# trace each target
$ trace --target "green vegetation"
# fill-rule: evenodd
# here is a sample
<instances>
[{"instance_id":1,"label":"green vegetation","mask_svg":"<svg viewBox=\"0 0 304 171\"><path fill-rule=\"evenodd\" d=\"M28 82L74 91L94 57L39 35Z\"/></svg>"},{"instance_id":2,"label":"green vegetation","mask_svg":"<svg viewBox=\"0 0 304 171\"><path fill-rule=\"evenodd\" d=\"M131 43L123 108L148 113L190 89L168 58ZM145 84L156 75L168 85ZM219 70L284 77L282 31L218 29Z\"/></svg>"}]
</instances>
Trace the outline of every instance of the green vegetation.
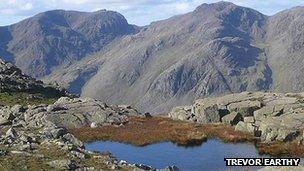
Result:
<instances>
[{"instance_id":1,"label":"green vegetation","mask_svg":"<svg viewBox=\"0 0 304 171\"><path fill-rule=\"evenodd\" d=\"M60 149L54 145L40 145L35 151L35 153L27 155L26 153L22 154L9 154L4 157L0 157L0 171L8 171L15 170L17 171L22 170L45 171L57 170L49 166L47 163L56 160L60 160L68 158L75 161L80 164L89 167L94 167L95 170L110 170L109 166L105 164L107 160L108 162L109 155L105 153L106 154L98 154L102 156L98 158L93 157L97 154L88 154L87 154L85 159L80 159L75 157L69 156L69 152L65 150ZM0 145L0 150L6 150L9 148ZM121 170L128 170L127 167Z\"/></svg>"},{"instance_id":2,"label":"green vegetation","mask_svg":"<svg viewBox=\"0 0 304 171\"><path fill-rule=\"evenodd\" d=\"M33 94L25 92L13 92L7 93L9 92L3 92L5 93L0 93L0 105L5 105L12 106L16 104L24 105L28 105L49 104L54 103L57 99L61 97L59 94L51 94L33 93Z\"/></svg>"}]
</instances>

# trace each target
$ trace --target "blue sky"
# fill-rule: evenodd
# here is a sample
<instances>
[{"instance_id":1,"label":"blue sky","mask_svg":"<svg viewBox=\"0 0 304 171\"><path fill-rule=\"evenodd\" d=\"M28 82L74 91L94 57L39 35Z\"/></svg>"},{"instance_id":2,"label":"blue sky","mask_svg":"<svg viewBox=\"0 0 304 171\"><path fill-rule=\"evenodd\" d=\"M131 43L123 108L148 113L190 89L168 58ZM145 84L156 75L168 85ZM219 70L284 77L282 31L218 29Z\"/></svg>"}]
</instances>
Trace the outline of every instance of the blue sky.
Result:
<instances>
[{"instance_id":1,"label":"blue sky","mask_svg":"<svg viewBox=\"0 0 304 171\"><path fill-rule=\"evenodd\" d=\"M210 3L217 2L220 0L0 0L0 26L11 24L44 11L56 9L76 10L83 11L94 11L102 9L105 9L117 11L124 15L130 23L140 25L146 25L153 21L169 18L174 15L181 14L194 10L198 6L203 3ZM226 0L239 5L249 7L257 10L265 14L270 15L274 14L279 11L304 4L303 0Z\"/></svg>"}]
</instances>

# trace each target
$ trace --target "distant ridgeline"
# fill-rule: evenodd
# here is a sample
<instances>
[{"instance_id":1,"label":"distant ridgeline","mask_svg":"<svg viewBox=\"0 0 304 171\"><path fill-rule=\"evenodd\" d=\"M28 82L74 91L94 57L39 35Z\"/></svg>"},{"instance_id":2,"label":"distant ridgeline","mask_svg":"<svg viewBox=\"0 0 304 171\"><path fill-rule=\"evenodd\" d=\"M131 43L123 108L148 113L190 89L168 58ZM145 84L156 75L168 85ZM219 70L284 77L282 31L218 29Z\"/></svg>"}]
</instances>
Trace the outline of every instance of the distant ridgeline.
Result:
<instances>
[{"instance_id":1,"label":"distant ridgeline","mask_svg":"<svg viewBox=\"0 0 304 171\"><path fill-rule=\"evenodd\" d=\"M29 76L22 74L21 70L10 63L0 59L0 97L1 103L7 104L5 101L11 100L9 104L14 104L14 98L16 99L16 104L19 100L21 103L21 99L26 95L27 96L25 98L29 101L33 100L33 101L38 98L41 100L41 99L48 98L57 98L63 96L67 94L65 90L64 89L60 89L53 86L44 84L42 81L39 81ZM12 96L16 96L17 97L12 98Z\"/></svg>"}]
</instances>

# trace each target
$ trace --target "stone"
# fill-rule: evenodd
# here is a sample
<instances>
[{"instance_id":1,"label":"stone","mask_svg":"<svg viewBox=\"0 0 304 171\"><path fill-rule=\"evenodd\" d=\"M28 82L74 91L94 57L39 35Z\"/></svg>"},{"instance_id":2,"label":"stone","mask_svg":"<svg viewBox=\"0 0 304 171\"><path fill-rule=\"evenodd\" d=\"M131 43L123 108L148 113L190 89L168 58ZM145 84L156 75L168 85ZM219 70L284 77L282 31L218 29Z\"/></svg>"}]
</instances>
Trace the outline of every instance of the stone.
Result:
<instances>
[{"instance_id":1,"label":"stone","mask_svg":"<svg viewBox=\"0 0 304 171\"><path fill-rule=\"evenodd\" d=\"M71 151L70 153L76 157L80 159L85 159L85 154L82 153L77 151Z\"/></svg>"},{"instance_id":2,"label":"stone","mask_svg":"<svg viewBox=\"0 0 304 171\"><path fill-rule=\"evenodd\" d=\"M144 114L145 118L152 118L152 115L151 114L147 112L147 113Z\"/></svg>"},{"instance_id":3,"label":"stone","mask_svg":"<svg viewBox=\"0 0 304 171\"><path fill-rule=\"evenodd\" d=\"M12 154L21 155L29 156L33 155L31 153L23 151L18 151L14 150L9 152Z\"/></svg>"},{"instance_id":4,"label":"stone","mask_svg":"<svg viewBox=\"0 0 304 171\"><path fill-rule=\"evenodd\" d=\"M14 119L14 115L12 113L11 109L8 107L4 107L0 108L0 126L2 125L6 125L10 124L13 119Z\"/></svg>"},{"instance_id":5,"label":"stone","mask_svg":"<svg viewBox=\"0 0 304 171\"><path fill-rule=\"evenodd\" d=\"M249 116L253 116L253 112L258 109L261 108L261 103L260 101L256 101L246 100L247 101L243 101L229 104L227 107L227 108L230 112L233 111L239 112L243 117Z\"/></svg>"},{"instance_id":6,"label":"stone","mask_svg":"<svg viewBox=\"0 0 304 171\"><path fill-rule=\"evenodd\" d=\"M68 131L67 132L66 128L60 127L61 128L51 127L46 127L45 129L44 127L43 133L46 137L50 138L54 138L57 139L61 137L67 133Z\"/></svg>"},{"instance_id":7,"label":"stone","mask_svg":"<svg viewBox=\"0 0 304 171\"><path fill-rule=\"evenodd\" d=\"M0 157L6 156L8 153L8 152L9 151L5 150L0 149Z\"/></svg>"},{"instance_id":8,"label":"stone","mask_svg":"<svg viewBox=\"0 0 304 171\"><path fill-rule=\"evenodd\" d=\"M293 97L283 97L285 96L278 98L270 101L265 104L267 106L271 106L284 105L293 104L297 102L298 100L297 98Z\"/></svg>"},{"instance_id":9,"label":"stone","mask_svg":"<svg viewBox=\"0 0 304 171\"><path fill-rule=\"evenodd\" d=\"M6 133L5 136L7 138L16 138L17 137L17 133L14 128L9 128Z\"/></svg>"},{"instance_id":10,"label":"stone","mask_svg":"<svg viewBox=\"0 0 304 171\"><path fill-rule=\"evenodd\" d=\"M61 127L76 128L80 127L87 126L94 122L99 126L104 125L119 125L128 122L128 116L133 115L138 115L140 114L129 107L125 108L109 107L100 101L89 98L72 98L64 97L56 101L51 109L48 110L51 111L44 114L46 120L56 124L56 125Z\"/></svg>"},{"instance_id":11,"label":"stone","mask_svg":"<svg viewBox=\"0 0 304 171\"><path fill-rule=\"evenodd\" d=\"M270 116L278 116L282 114L283 114L284 107L282 106L265 106L260 109L255 111L254 112L254 116L255 120L260 121L263 119L264 119Z\"/></svg>"},{"instance_id":12,"label":"stone","mask_svg":"<svg viewBox=\"0 0 304 171\"><path fill-rule=\"evenodd\" d=\"M68 110L64 107L62 107L58 105L51 105L47 106L47 110L46 108L47 112L54 112L64 110Z\"/></svg>"},{"instance_id":13,"label":"stone","mask_svg":"<svg viewBox=\"0 0 304 171\"><path fill-rule=\"evenodd\" d=\"M192 119L196 122L201 123L216 123L220 122L221 117L217 104L208 102L206 101L198 101L194 104L193 109L194 115Z\"/></svg>"},{"instance_id":14,"label":"stone","mask_svg":"<svg viewBox=\"0 0 304 171\"><path fill-rule=\"evenodd\" d=\"M276 141L274 140L281 141L292 141L296 139L300 136L301 136L300 132L301 132L304 122L304 118L303 114L299 113L300 114L285 114L278 117L269 117L261 121L258 128L261 133L261 140L267 142Z\"/></svg>"},{"instance_id":15,"label":"stone","mask_svg":"<svg viewBox=\"0 0 304 171\"><path fill-rule=\"evenodd\" d=\"M73 134L68 133L66 134L62 137L65 142L68 142L78 147L83 148L84 146L84 144L79 140L72 135Z\"/></svg>"},{"instance_id":16,"label":"stone","mask_svg":"<svg viewBox=\"0 0 304 171\"><path fill-rule=\"evenodd\" d=\"M93 121L90 125L91 128L97 128L99 126L94 122Z\"/></svg>"},{"instance_id":17,"label":"stone","mask_svg":"<svg viewBox=\"0 0 304 171\"><path fill-rule=\"evenodd\" d=\"M250 123L246 123L241 121L235 126L235 130L244 132L253 133L254 133L255 129L253 125Z\"/></svg>"},{"instance_id":18,"label":"stone","mask_svg":"<svg viewBox=\"0 0 304 171\"><path fill-rule=\"evenodd\" d=\"M250 117L244 117L244 122L247 123L254 123L255 121L253 116L248 116Z\"/></svg>"},{"instance_id":19,"label":"stone","mask_svg":"<svg viewBox=\"0 0 304 171\"><path fill-rule=\"evenodd\" d=\"M169 114L168 115L170 118L178 120L186 121L190 119L191 115L191 107L187 106L181 106L173 108Z\"/></svg>"},{"instance_id":20,"label":"stone","mask_svg":"<svg viewBox=\"0 0 304 171\"><path fill-rule=\"evenodd\" d=\"M56 169L67 170L73 170L77 169L77 165L76 167L75 161L73 161L66 159L62 159L64 160L55 160L48 163L48 165Z\"/></svg>"},{"instance_id":21,"label":"stone","mask_svg":"<svg viewBox=\"0 0 304 171\"><path fill-rule=\"evenodd\" d=\"M242 117L241 114L240 114L237 112L231 112L230 114L226 115L221 119L223 123L231 125L235 125L240 121L242 121Z\"/></svg>"},{"instance_id":22,"label":"stone","mask_svg":"<svg viewBox=\"0 0 304 171\"><path fill-rule=\"evenodd\" d=\"M22 113L26 111L26 108L22 106L17 104L18 105L14 105L11 109L11 111L14 116L18 116Z\"/></svg>"},{"instance_id":23,"label":"stone","mask_svg":"<svg viewBox=\"0 0 304 171\"><path fill-rule=\"evenodd\" d=\"M135 164L136 167L140 169L147 170L152 170L152 168L153 167L142 164Z\"/></svg>"},{"instance_id":24,"label":"stone","mask_svg":"<svg viewBox=\"0 0 304 171\"><path fill-rule=\"evenodd\" d=\"M26 135L21 135L19 138L19 140L23 142L23 144L31 143L32 142L32 138Z\"/></svg>"},{"instance_id":25,"label":"stone","mask_svg":"<svg viewBox=\"0 0 304 171\"><path fill-rule=\"evenodd\" d=\"M169 166L164 169L156 169L156 171L181 171L181 169L180 169L176 166Z\"/></svg>"},{"instance_id":26,"label":"stone","mask_svg":"<svg viewBox=\"0 0 304 171\"><path fill-rule=\"evenodd\" d=\"M119 168L119 166L114 164L114 165L111 166L111 169L114 170L118 170Z\"/></svg>"}]
</instances>

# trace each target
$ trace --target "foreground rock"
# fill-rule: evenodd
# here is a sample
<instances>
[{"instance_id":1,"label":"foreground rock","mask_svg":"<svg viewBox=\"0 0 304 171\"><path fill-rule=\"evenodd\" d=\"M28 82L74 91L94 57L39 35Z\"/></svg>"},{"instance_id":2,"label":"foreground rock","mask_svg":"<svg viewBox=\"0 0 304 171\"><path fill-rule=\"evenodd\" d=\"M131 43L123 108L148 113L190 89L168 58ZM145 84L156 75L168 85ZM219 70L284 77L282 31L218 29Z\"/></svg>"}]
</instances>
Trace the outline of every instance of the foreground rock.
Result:
<instances>
[{"instance_id":1,"label":"foreground rock","mask_svg":"<svg viewBox=\"0 0 304 171\"><path fill-rule=\"evenodd\" d=\"M12 107L7 106L0 108L0 116L1 122L0 129L5 131L0 134L0 162L6 167L0 169L19 170L37 170L42 163L46 170L114 170L122 169L125 170L154 170L152 167L139 164L131 164L124 161L122 162L117 160L109 154L104 154L85 150L84 144L69 132L67 128L71 128L87 126L92 126L97 127L107 125L115 125L120 126L128 122L128 117L134 115L140 115L137 111L129 106L109 106L97 100L86 98L73 98L63 97L58 100L52 105L24 106L16 105ZM164 170L177 170L177 167L169 167ZM19 162L26 162L24 165ZM27 168L29 167L39 167L37 168ZM31 161L35 162L31 165Z\"/></svg>"},{"instance_id":2,"label":"foreground rock","mask_svg":"<svg viewBox=\"0 0 304 171\"><path fill-rule=\"evenodd\" d=\"M236 130L248 132L258 137L260 137L263 142L282 141L286 142L289 141L295 141L304 144L304 138L303 134L304 124L304 97L303 93L283 94L258 92L254 93L244 92L243 93L233 94L220 97L209 98L197 100L192 106L182 107L176 107L169 113L169 117L179 120L201 123L220 123L220 122L231 125L235 125Z\"/></svg>"}]
</instances>

